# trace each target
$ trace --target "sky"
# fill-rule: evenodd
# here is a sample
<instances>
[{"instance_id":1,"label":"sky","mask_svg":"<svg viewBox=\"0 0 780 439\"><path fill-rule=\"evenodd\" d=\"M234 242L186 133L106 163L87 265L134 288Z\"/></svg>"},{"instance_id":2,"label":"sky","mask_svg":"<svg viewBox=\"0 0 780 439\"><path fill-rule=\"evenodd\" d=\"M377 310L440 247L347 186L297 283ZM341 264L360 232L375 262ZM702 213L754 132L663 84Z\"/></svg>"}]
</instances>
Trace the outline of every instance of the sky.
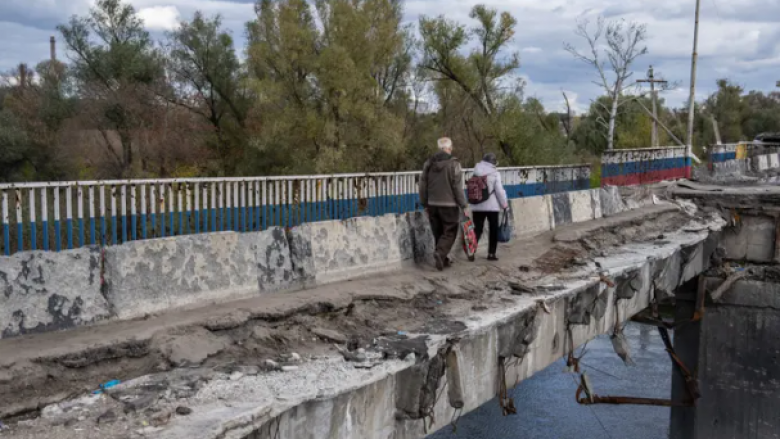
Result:
<instances>
[{"instance_id":1,"label":"sky","mask_svg":"<svg viewBox=\"0 0 780 439\"><path fill-rule=\"evenodd\" d=\"M657 75L680 85L661 95L669 104L677 107L685 105L689 92L695 0L483 0L486 5L511 13L519 21L511 49L520 53L521 66L517 73L527 81L526 96L538 97L549 110L563 110L562 90L566 92L576 112L586 111L591 101L603 92L594 83L595 69L573 58L562 46L568 42L582 49L585 42L574 34L578 18L586 17L594 21L598 16L646 23L648 30L648 54L638 60L634 68L636 77L645 76L649 64L654 66ZM717 78L728 78L749 90L780 91L775 85L780 79L780 0L701 0L697 100L715 91ZM67 21L73 14L86 14L94 0L0 0L0 72L7 71L22 62L33 65L49 56L49 36L57 36L56 26ZM189 19L197 9L209 14L220 14L226 27L231 30L241 54L245 46L244 24L254 16L253 0L126 0L134 6L153 35L157 37L174 28L181 19ZM434 16L446 12L447 17L465 24L473 24L468 16L469 10L478 2L473 0L405 0L405 20L416 23L420 16ZM68 58L63 44L58 45L58 58Z\"/></svg>"}]
</instances>

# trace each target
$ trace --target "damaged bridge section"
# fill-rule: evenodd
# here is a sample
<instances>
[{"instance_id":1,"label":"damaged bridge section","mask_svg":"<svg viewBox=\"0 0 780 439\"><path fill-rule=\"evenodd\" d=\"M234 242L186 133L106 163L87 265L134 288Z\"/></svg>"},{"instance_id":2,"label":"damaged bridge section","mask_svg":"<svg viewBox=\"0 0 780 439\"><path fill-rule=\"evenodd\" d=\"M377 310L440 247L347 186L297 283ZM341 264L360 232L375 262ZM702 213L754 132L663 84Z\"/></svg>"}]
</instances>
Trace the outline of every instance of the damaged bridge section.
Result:
<instances>
[{"instance_id":1,"label":"damaged bridge section","mask_svg":"<svg viewBox=\"0 0 780 439\"><path fill-rule=\"evenodd\" d=\"M467 321L467 330L445 335L418 335L426 340L427 354L398 365L398 372L367 379L363 387L351 382L336 396L301 402L321 423L301 422L299 410L271 411L257 421L260 426L256 432L245 437L255 439L314 437L345 438L420 438L447 425L461 414L473 410L547 366L597 335L611 333L616 322L626 320L649 306L656 298L668 296L678 287L708 268L716 248L722 222L716 221L710 224L670 233L659 239L623 246L613 254L595 258L594 265L569 274L573 280L540 279L539 285L544 293L522 295L517 302L503 309L475 315ZM186 427L182 426L165 438L183 437Z\"/></svg>"},{"instance_id":2,"label":"damaged bridge section","mask_svg":"<svg viewBox=\"0 0 780 439\"><path fill-rule=\"evenodd\" d=\"M725 223L720 212L701 212L689 204L649 202L630 211L613 191L570 194L578 213L563 217L550 208L546 230L502 247L501 263L455 261L455 268L442 274L428 267L432 240L429 227L421 213L316 224L285 231L278 229L263 234L196 236L213 242L151 241L101 257L85 249L84 286L94 269L95 294L79 308L104 310L77 313L58 308L85 321L67 323L81 328L30 336L32 325L17 326L0 345L0 417L12 420L9 438L72 437L73 428L101 429L102 438L125 438L128 432L163 439L295 439L309 437L339 439L418 439L448 425L451 421L498 396L505 414L515 409L506 391L600 334L605 334L708 269L718 257L719 240ZM241 300L188 309L194 301L210 300L220 291ZM187 248L202 248L219 261L188 256ZM90 392L113 377L123 382L96 395ZM27 278L14 271L13 279L36 279L32 264ZM58 324L55 318L41 317L43 324ZM597 220L593 201L600 192ZM145 291L153 282L166 288ZM218 277L220 272L232 272L227 280ZM190 282L194 272L202 281ZM33 336L37 349L28 348Z\"/></svg>"}]
</instances>

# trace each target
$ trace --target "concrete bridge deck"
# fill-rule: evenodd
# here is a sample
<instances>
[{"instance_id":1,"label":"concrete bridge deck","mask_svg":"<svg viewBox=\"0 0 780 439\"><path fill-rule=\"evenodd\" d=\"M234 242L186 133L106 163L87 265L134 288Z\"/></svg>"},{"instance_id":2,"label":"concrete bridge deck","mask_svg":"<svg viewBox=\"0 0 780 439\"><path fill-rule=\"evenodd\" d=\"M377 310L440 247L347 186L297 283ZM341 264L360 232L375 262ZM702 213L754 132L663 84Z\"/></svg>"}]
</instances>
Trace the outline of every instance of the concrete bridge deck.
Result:
<instances>
[{"instance_id":1,"label":"concrete bridge deck","mask_svg":"<svg viewBox=\"0 0 780 439\"><path fill-rule=\"evenodd\" d=\"M613 328L648 306L653 298L671 295L675 289L707 268L724 222L718 214L697 212L694 206L662 202L603 219L566 226L501 247L499 263L457 261L454 268L442 274L427 268L408 268L299 291L152 315L147 318L0 340L0 416L11 428L0 432L2 438L124 438L128 437L269 439L274 438L418 438L446 425L456 412L468 412L496 396L502 378L510 388L588 340ZM84 393L111 379L122 379L124 383L97 396Z\"/></svg>"}]
</instances>

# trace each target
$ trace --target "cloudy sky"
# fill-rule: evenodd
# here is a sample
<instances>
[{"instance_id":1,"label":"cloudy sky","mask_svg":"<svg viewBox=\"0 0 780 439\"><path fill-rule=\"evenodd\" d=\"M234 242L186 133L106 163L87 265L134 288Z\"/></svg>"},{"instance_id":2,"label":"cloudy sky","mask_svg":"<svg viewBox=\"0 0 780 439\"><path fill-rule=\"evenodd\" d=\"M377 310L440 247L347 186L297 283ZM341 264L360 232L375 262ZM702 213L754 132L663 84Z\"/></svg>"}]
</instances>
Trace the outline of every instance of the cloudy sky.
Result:
<instances>
[{"instance_id":1,"label":"cloudy sky","mask_svg":"<svg viewBox=\"0 0 780 439\"><path fill-rule=\"evenodd\" d=\"M648 24L648 53L636 66L637 75L644 75L649 64L654 64L657 73L672 81L679 81L680 88L665 93L664 97L673 105L680 106L686 101L688 92L695 0L484 0L487 4L510 12L518 19L517 34L513 46L521 55L520 74L528 80L527 95L539 97L548 108L560 109L563 101L560 91L566 90L578 110L584 110L600 91L591 81L595 79L591 68L572 58L562 47L564 42L582 45L573 32L577 18L583 16L633 20ZM716 79L727 77L750 89L772 91L780 77L780 0L702 0L699 52L698 87L697 97L707 96L714 88ZM0 0L0 71L6 71L22 61L32 65L48 56L49 35L56 35L55 26L74 14L85 14L94 0ZM189 18L196 9L209 14L221 14L225 23L232 31L242 52L244 44L244 23L253 16L252 0L127 0L134 6L154 34L159 35L175 26L178 20ZM478 1L470 0L406 0L406 19L415 23L419 15L436 15L446 11L449 17L467 23L469 10ZM59 46L59 58L65 58L64 47Z\"/></svg>"}]
</instances>

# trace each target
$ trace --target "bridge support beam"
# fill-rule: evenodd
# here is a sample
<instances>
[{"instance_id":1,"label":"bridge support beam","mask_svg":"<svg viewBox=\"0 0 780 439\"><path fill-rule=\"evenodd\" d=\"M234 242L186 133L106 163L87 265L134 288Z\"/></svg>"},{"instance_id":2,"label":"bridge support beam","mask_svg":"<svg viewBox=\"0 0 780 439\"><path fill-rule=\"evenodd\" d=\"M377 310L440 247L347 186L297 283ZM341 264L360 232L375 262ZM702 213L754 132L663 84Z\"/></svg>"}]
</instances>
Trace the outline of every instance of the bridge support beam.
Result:
<instances>
[{"instance_id":1,"label":"bridge support beam","mask_svg":"<svg viewBox=\"0 0 780 439\"><path fill-rule=\"evenodd\" d=\"M675 332L675 349L691 369L697 370L699 385L702 395L695 408L676 407L672 409L670 439L723 439L775 437L780 429L780 419L777 415L777 408L780 404L780 327L780 270L773 268L753 268L754 273L735 283L716 302L708 301L702 322L687 325ZM691 317L695 304L695 293L690 287L681 289L678 295L677 317L683 319ZM674 375L672 397L676 400L685 396L685 387L681 377ZM710 293L725 281L720 277L703 277L704 288Z\"/></svg>"}]
</instances>

